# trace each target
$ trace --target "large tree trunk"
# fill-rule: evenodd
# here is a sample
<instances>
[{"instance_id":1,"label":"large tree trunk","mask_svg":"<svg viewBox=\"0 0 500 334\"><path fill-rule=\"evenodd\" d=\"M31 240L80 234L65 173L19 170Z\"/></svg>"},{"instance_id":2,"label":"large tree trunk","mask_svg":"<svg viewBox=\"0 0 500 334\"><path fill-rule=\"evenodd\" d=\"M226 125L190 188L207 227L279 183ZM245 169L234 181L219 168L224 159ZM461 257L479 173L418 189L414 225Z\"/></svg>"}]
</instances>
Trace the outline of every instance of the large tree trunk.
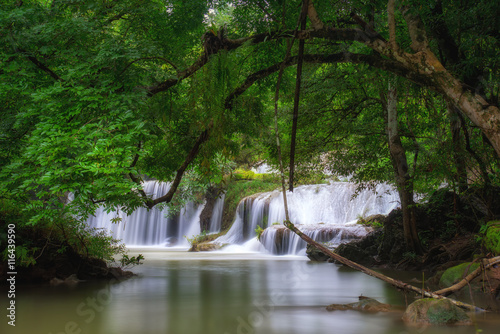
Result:
<instances>
[{"instance_id":1,"label":"large tree trunk","mask_svg":"<svg viewBox=\"0 0 500 334\"><path fill-rule=\"evenodd\" d=\"M453 157L456 169L456 173L455 177L458 184L459 190L461 193L467 190L468 185L467 168L466 170L465 152L462 138L460 133L462 128L462 123L458 113L460 112L450 103L448 103L447 106L450 123L451 132L452 136L453 148Z\"/></svg>"},{"instance_id":2,"label":"large tree trunk","mask_svg":"<svg viewBox=\"0 0 500 334\"><path fill-rule=\"evenodd\" d=\"M389 83L386 108L387 110L387 126L388 144L392 163L394 168L403 214L403 231L406 244L408 250L420 254L423 252L421 244L417 232L415 211L413 195L413 184L412 179L409 173L405 151L402 145L398 130L397 109L397 92L394 79L390 79Z\"/></svg>"},{"instance_id":3,"label":"large tree trunk","mask_svg":"<svg viewBox=\"0 0 500 334\"><path fill-rule=\"evenodd\" d=\"M488 104L480 94L473 93L469 90L464 88L463 84L445 70L433 74L437 89L441 91L448 101L450 101L470 119L475 125L479 127L488 139L495 150L499 158L500 156L500 111L498 107Z\"/></svg>"}]
</instances>

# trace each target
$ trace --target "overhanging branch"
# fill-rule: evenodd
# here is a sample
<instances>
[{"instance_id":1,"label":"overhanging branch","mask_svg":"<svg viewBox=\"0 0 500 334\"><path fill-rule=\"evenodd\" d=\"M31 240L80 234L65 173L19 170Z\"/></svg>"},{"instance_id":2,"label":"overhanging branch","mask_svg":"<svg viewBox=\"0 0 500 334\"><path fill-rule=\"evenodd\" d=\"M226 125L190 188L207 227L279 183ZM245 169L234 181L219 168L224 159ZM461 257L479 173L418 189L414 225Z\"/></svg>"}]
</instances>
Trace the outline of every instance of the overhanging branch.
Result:
<instances>
[{"instance_id":1,"label":"overhanging branch","mask_svg":"<svg viewBox=\"0 0 500 334\"><path fill-rule=\"evenodd\" d=\"M417 84L430 86L432 83L428 77L411 72L405 67L396 61L384 58L378 55L355 54L347 52L332 54L304 54L304 62L312 64L339 63L343 63L366 64L373 67L394 73L400 76L404 77ZM257 81L266 77L278 71L282 63L277 63L266 68L250 74L242 84L231 92L226 99L225 104L225 109L232 109L234 101L237 97L241 95ZM284 67L296 65L298 61L298 56L291 56L285 62Z\"/></svg>"},{"instance_id":2,"label":"overhanging branch","mask_svg":"<svg viewBox=\"0 0 500 334\"><path fill-rule=\"evenodd\" d=\"M340 29L328 27L316 30L312 29L300 31L296 34L295 38L300 40L304 39L321 38L336 41L358 41L364 43L371 43L380 38L378 35L372 36L359 29ZM285 30L287 31L268 32L238 39L218 39L208 33L211 39L217 41L217 50L210 52L210 54L215 54L220 50L224 50L228 51L236 49L244 45L262 43L268 41L286 38L294 38L294 30ZM183 71L178 72L177 77L162 82L146 88L148 96L152 96L156 94L167 90L195 73L205 65L209 61L209 57L205 52L190 66Z\"/></svg>"},{"instance_id":3,"label":"overhanging branch","mask_svg":"<svg viewBox=\"0 0 500 334\"><path fill-rule=\"evenodd\" d=\"M210 136L210 132L213 127L212 121L207 127L198 137L189 153L184 161L177 171L176 176L170 187L169 191L164 195L153 200L149 200L145 203L148 208L151 208L157 204L162 203L167 203L171 201L182 179L184 173L187 168L190 164L196 157L199 152L201 145L207 141Z\"/></svg>"}]
</instances>

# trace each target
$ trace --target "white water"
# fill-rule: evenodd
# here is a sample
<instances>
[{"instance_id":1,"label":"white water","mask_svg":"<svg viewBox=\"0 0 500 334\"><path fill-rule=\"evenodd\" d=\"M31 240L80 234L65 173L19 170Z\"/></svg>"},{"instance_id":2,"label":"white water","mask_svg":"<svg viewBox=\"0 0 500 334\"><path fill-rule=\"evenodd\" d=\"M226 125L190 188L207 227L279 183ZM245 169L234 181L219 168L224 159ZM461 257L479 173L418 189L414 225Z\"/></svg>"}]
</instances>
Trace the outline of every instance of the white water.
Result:
<instances>
[{"instance_id":1,"label":"white water","mask_svg":"<svg viewBox=\"0 0 500 334\"><path fill-rule=\"evenodd\" d=\"M319 241L329 241L334 244L338 244L344 240L362 237L367 234L368 230L352 224L360 217L366 217L376 214L387 214L398 206L398 196L396 191L390 186L383 184L378 185L375 190L364 190L354 197L357 186L353 183L345 182L335 182L328 185L313 185L299 186L292 192L287 192L287 198L290 220L300 228L308 235ZM295 234L283 231L281 227L285 218L282 192L274 191L247 198L240 202L233 225L226 235L213 241L220 244L241 244L256 237L255 229L259 226L262 228L271 227L261 234L261 242L269 252L276 254L293 254L302 253L305 245Z\"/></svg>"},{"instance_id":2,"label":"white water","mask_svg":"<svg viewBox=\"0 0 500 334\"><path fill-rule=\"evenodd\" d=\"M211 218L209 232L212 233L216 233L220 232L223 213L224 202L225 198L225 194L221 194L217 199L214 205Z\"/></svg>"},{"instance_id":3,"label":"white water","mask_svg":"<svg viewBox=\"0 0 500 334\"><path fill-rule=\"evenodd\" d=\"M101 228L110 231L113 237L121 240L128 246L150 246L154 245L171 246L189 246L188 240L184 237L191 237L200 234L200 230L199 217L204 205L196 205L190 202L182 209L179 214L172 217L168 217L168 208L161 210L154 208L149 210L145 208L140 208L135 211L129 216L116 212L106 213L102 208L98 209L94 217L91 217L87 222L90 227ZM143 188L146 194L154 199L168 192L170 184L154 181L148 181L143 183ZM112 219L118 217L122 219L120 223L112 223Z\"/></svg>"},{"instance_id":4,"label":"white water","mask_svg":"<svg viewBox=\"0 0 500 334\"><path fill-rule=\"evenodd\" d=\"M287 192L288 205L291 221L306 234L318 241L327 242L334 245L366 235L369 229L352 223L360 217L365 217L375 214L387 214L398 206L398 195L392 188L383 184L377 186L375 192L371 190L364 190L354 197L357 185L347 182L335 182L327 185L310 185L297 187L293 193ZM285 219L282 194L278 190L245 198L238 206L234 223L226 235L215 240L216 243L236 245L230 249L242 252L267 251L273 254L304 254L305 243L296 235L285 229L282 224ZM189 203L176 215L168 218L168 207L162 210L139 208L129 216L115 212L107 213L100 208L95 216L88 220L88 226L110 230L113 237L120 239L128 246L171 246L190 247L187 238L200 234L199 216L204 206ZM211 219L209 232L215 233L220 231L224 202L224 194L215 203ZM169 184L152 181L144 182L144 191L154 199L168 192ZM259 244L256 238L257 225L266 230L262 233ZM112 218L120 217L122 221L118 223L112 223Z\"/></svg>"}]
</instances>

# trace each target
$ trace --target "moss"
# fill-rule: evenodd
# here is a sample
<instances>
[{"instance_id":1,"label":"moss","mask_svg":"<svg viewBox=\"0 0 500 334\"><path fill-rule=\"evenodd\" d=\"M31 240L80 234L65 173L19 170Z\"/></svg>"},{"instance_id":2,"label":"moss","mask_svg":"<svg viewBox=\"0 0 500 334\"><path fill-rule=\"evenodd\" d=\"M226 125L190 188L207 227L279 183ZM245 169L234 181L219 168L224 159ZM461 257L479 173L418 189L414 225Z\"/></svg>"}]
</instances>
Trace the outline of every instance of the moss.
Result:
<instances>
[{"instance_id":1,"label":"moss","mask_svg":"<svg viewBox=\"0 0 500 334\"><path fill-rule=\"evenodd\" d=\"M483 244L487 251L493 253L494 257L500 255L500 221L492 221L487 224L487 229L483 240Z\"/></svg>"},{"instance_id":2,"label":"moss","mask_svg":"<svg viewBox=\"0 0 500 334\"><path fill-rule=\"evenodd\" d=\"M443 287L448 287L454 284L462 279L480 266L478 263L467 262L447 269L441 277L439 284Z\"/></svg>"}]
</instances>

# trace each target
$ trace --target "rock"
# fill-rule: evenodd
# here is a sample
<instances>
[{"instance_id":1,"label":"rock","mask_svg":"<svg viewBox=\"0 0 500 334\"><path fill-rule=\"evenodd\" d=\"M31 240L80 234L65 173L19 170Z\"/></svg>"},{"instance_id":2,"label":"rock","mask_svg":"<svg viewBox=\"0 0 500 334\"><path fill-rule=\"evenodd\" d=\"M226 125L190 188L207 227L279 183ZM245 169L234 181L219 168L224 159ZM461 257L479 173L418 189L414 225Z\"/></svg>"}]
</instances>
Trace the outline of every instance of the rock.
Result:
<instances>
[{"instance_id":1,"label":"rock","mask_svg":"<svg viewBox=\"0 0 500 334\"><path fill-rule=\"evenodd\" d=\"M455 305L450 301L446 299L440 299L426 298L424 299L420 299L409 305L403 316L403 321L408 324L414 326L441 325L470 325L473 323L467 313Z\"/></svg>"},{"instance_id":2,"label":"rock","mask_svg":"<svg viewBox=\"0 0 500 334\"><path fill-rule=\"evenodd\" d=\"M357 263L367 266L374 266L377 262L376 258L373 256L377 254L377 242L382 236L383 232L379 229L370 233L365 237L363 239L339 245L335 250L335 253Z\"/></svg>"},{"instance_id":3,"label":"rock","mask_svg":"<svg viewBox=\"0 0 500 334\"><path fill-rule=\"evenodd\" d=\"M59 278L55 277L53 278L49 281L50 285L55 286L61 285L63 284L69 286L73 286L82 281L78 279L76 274L72 274L65 279L63 280Z\"/></svg>"},{"instance_id":4,"label":"rock","mask_svg":"<svg viewBox=\"0 0 500 334\"><path fill-rule=\"evenodd\" d=\"M325 254L321 251L311 245L308 244L306 247L306 254L308 258L312 261L323 262L327 261L331 258Z\"/></svg>"},{"instance_id":5,"label":"rock","mask_svg":"<svg viewBox=\"0 0 500 334\"><path fill-rule=\"evenodd\" d=\"M443 288L448 287L460 281L466 276L475 270L479 267L479 263L466 262L456 266L451 267L444 271L439 282L440 287Z\"/></svg>"},{"instance_id":6,"label":"rock","mask_svg":"<svg viewBox=\"0 0 500 334\"><path fill-rule=\"evenodd\" d=\"M55 277L53 278L49 281L49 282L51 286L57 286L64 283L64 280L60 279L56 277Z\"/></svg>"},{"instance_id":7,"label":"rock","mask_svg":"<svg viewBox=\"0 0 500 334\"><path fill-rule=\"evenodd\" d=\"M76 274L71 274L73 275L68 276L64 281L65 284L70 285L75 285L80 282L82 281L80 280L79 280Z\"/></svg>"},{"instance_id":8,"label":"rock","mask_svg":"<svg viewBox=\"0 0 500 334\"><path fill-rule=\"evenodd\" d=\"M377 300L371 298L360 296L358 302L347 304L332 304L326 307L327 311L344 310L354 310L373 313L380 312L387 312L395 310L391 305L378 302Z\"/></svg>"},{"instance_id":9,"label":"rock","mask_svg":"<svg viewBox=\"0 0 500 334\"><path fill-rule=\"evenodd\" d=\"M195 252L212 251L217 250L223 247L224 246L219 244L208 242L202 242L204 243L195 244L194 243L189 251L191 252Z\"/></svg>"}]
</instances>

